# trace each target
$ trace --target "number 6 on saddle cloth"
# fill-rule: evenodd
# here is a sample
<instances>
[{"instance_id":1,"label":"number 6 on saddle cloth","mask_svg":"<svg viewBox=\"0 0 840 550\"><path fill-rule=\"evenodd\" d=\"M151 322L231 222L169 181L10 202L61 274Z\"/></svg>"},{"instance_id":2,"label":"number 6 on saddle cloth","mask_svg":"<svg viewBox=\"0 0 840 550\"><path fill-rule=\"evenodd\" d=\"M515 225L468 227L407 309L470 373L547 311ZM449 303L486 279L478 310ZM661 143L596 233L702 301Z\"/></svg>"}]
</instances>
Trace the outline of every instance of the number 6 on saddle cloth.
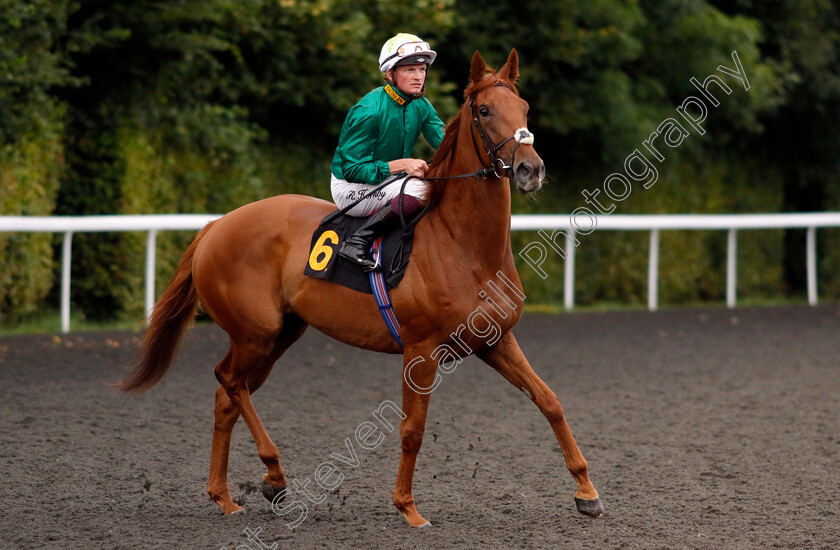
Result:
<instances>
[{"instance_id":1,"label":"number 6 on saddle cloth","mask_svg":"<svg viewBox=\"0 0 840 550\"><path fill-rule=\"evenodd\" d=\"M386 234L377 239L373 245L374 257L378 259L383 269L379 272L364 272L361 267L337 254L342 242L366 222L367 218L347 216L345 212L364 199L360 199L349 205L324 217L313 234L307 264L304 270L304 274L311 277L330 281L360 292L374 295L384 320L395 340L402 346L399 334L399 325L394 314L387 291L396 287L402 279L412 250L414 232L416 225L427 211L427 207L408 219L402 219L402 223ZM390 179L369 193L370 196L386 185L393 183L394 179Z\"/></svg>"}]
</instances>

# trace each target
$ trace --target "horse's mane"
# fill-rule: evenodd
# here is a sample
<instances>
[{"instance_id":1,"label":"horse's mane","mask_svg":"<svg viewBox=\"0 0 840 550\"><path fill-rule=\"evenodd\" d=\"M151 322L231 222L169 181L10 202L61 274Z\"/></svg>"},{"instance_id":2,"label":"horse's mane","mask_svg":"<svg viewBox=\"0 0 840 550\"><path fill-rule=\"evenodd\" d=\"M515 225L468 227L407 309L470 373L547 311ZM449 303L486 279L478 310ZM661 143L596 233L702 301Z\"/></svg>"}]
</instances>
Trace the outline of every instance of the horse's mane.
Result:
<instances>
[{"instance_id":1,"label":"horse's mane","mask_svg":"<svg viewBox=\"0 0 840 550\"><path fill-rule=\"evenodd\" d=\"M465 89L463 94L464 102L459 111L449 122L443 138L431 162L427 177L439 177L450 175L455 152L462 124L471 124L471 114L468 104L470 98L487 89L500 84L508 87L518 96L519 94L514 82L510 82L498 77L492 69L488 67L484 77L477 82L471 82ZM430 181L430 202L433 207L439 201L443 194L447 180Z\"/></svg>"}]
</instances>

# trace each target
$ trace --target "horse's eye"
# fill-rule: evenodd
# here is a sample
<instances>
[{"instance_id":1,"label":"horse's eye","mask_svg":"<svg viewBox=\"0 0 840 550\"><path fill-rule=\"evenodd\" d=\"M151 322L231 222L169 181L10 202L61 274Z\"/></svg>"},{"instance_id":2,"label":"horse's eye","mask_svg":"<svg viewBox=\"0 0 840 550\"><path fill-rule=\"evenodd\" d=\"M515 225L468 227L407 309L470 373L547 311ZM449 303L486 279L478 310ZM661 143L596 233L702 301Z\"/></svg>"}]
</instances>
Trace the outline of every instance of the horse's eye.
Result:
<instances>
[{"instance_id":1,"label":"horse's eye","mask_svg":"<svg viewBox=\"0 0 840 550\"><path fill-rule=\"evenodd\" d=\"M490 112L488 108L485 106L481 106L479 109L479 113L483 116L489 116Z\"/></svg>"}]
</instances>

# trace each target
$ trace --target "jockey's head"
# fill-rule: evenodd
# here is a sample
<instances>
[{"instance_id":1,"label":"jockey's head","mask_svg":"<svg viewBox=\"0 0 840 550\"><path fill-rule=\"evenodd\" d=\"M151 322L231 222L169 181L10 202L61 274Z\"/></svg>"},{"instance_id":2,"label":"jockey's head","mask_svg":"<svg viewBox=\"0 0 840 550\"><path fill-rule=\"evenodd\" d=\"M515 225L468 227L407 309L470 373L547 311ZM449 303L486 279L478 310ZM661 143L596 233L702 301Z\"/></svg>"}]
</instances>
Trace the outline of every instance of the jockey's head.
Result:
<instances>
[{"instance_id":1,"label":"jockey's head","mask_svg":"<svg viewBox=\"0 0 840 550\"><path fill-rule=\"evenodd\" d=\"M429 44L415 35L404 33L399 33L387 41L382 47L379 59L379 67L386 81L393 86L395 86L411 98L421 97L425 89L425 71L434 61L437 54L431 49ZM419 89L411 80L398 78L397 72L404 66L423 66L423 82Z\"/></svg>"}]
</instances>

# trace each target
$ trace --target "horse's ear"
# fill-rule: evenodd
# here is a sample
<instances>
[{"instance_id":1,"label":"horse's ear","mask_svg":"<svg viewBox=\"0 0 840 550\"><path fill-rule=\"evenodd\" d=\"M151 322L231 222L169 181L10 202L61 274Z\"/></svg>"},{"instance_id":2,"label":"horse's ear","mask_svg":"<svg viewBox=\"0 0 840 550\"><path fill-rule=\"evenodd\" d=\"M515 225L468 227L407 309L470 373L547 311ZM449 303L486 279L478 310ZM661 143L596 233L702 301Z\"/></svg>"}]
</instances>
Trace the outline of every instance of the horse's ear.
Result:
<instances>
[{"instance_id":1,"label":"horse's ear","mask_svg":"<svg viewBox=\"0 0 840 550\"><path fill-rule=\"evenodd\" d=\"M497 75L501 78L510 82L511 83L515 83L519 76L519 64L518 55L515 49L512 49L507 61L503 67L498 71Z\"/></svg>"},{"instance_id":2,"label":"horse's ear","mask_svg":"<svg viewBox=\"0 0 840 550\"><path fill-rule=\"evenodd\" d=\"M483 79L485 75L486 71L486 65L479 51L477 49L472 59L471 66L470 77L472 83L476 83Z\"/></svg>"}]
</instances>

